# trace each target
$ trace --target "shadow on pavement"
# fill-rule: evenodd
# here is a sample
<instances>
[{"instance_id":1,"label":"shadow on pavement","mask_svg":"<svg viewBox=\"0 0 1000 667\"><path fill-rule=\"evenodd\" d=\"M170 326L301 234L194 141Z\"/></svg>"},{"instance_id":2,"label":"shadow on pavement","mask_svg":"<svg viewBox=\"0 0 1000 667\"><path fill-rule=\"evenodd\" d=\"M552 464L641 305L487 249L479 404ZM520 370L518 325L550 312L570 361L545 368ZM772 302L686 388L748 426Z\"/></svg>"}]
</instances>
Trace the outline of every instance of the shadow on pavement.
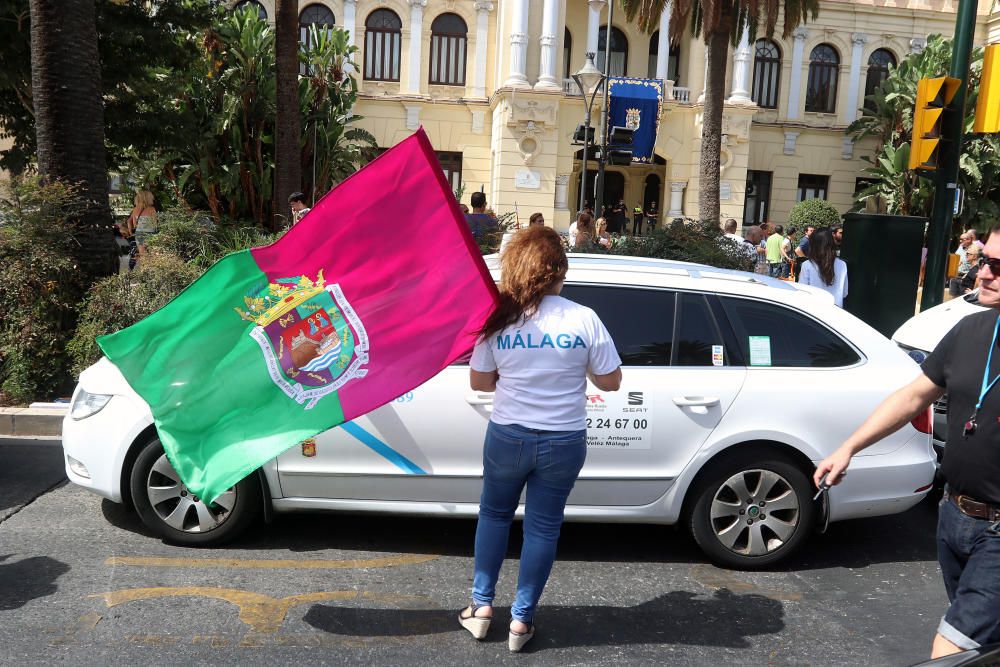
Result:
<instances>
[{"instance_id":1,"label":"shadow on pavement","mask_svg":"<svg viewBox=\"0 0 1000 667\"><path fill-rule=\"evenodd\" d=\"M136 513L129 507L127 507L123 504L113 502L107 499L102 499L101 510L103 515L108 522L117 528L151 538L155 536L142 522Z\"/></svg>"},{"instance_id":2,"label":"shadow on pavement","mask_svg":"<svg viewBox=\"0 0 1000 667\"><path fill-rule=\"evenodd\" d=\"M735 594L723 588L708 598L684 591L675 591L632 607L543 605L538 614L539 632L524 652L566 647L642 644L674 644L739 648L750 647L749 636L779 633L784 628L782 603L757 594ZM351 636L407 636L462 632L457 623L458 610L417 610L374 608L352 608L315 604L304 616L304 621L315 628L333 634ZM505 640L510 608L496 607L495 612L497 621L487 640Z\"/></svg>"},{"instance_id":3,"label":"shadow on pavement","mask_svg":"<svg viewBox=\"0 0 1000 667\"><path fill-rule=\"evenodd\" d=\"M0 557L0 610L11 610L21 608L31 600L53 594L58 590L56 580L71 569L64 562L45 556L32 557L9 563L4 563L10 558L9 554Z\"/></svg>"},{"instance_id":4,"label":"shadow on pavement","mask_svg":"<svg viewBox=\"0 0 1000 667\"><path fill-rule=\"evenodd\" d=\"M60 482L66 480L62 448L49 444L26 443L28 444L4 444L0 449L0 460L3 464L0 468L0 517L4 518L17 509Z\"/></svg>"}]
</instances>

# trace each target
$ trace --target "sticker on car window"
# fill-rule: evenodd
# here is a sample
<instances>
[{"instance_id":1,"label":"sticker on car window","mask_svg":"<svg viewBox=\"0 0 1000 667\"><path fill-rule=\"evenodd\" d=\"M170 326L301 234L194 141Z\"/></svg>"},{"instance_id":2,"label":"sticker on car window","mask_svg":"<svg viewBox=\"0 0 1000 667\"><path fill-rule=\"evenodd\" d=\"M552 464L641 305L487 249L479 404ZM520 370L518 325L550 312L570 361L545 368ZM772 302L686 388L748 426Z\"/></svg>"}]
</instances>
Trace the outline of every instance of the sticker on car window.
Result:
<instances>
[{"instance_id":1,"label":"sticker on car window","mask_svg":"<svg viewBox=\"0 0 1000 667\"><path fill-rule=\"evenodd\" d=\"M721 345L712 345L712 366L724 366L724 347Z\"/></svg>"},{"instance_id":2,"label":"sticker on car window","mask_svg":"<svg viewBox=\"0 0 1000 667\"><path fill-rule=\"evenodd\" d=\"M652 448L652 421L650 417L650 395L642 391L627 391L629 392L595 393L587 395L587 448L630 450L647 450Z\"/></svg>"},{"instance_id":3,"label":"sticker on car window","mask_svg":"<svg viewBox=\"0 0 1000 667\"><path fill-rule=\"evenodd\" d=\"M771 344L769 336L749 336L749 353L751 366L772 366L771 353Z\"/></svg>"}]
</instances>

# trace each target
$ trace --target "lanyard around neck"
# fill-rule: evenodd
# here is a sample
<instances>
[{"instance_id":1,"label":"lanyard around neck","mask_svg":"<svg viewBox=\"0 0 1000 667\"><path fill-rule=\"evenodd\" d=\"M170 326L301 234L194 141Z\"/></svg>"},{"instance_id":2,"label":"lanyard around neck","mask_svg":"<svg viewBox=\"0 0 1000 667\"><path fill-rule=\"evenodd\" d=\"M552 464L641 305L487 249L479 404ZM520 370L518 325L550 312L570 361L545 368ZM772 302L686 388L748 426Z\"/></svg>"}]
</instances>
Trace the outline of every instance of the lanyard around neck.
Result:
<instances>
[{"instance_id":1,"label":"lanyard around neck","mask_svg":"<svg viewBox=\"0 0 1000 667\"><path fill-rule=\"evenodd\" d=\"M995 327L984 371L980 394L975 409L977 414L981 407L983 400L987 394L997 382L1000 378L1000 373L990 381L989 376L993 352L996 345L998 334L1000 331L1000 317L998 317Z\"/></svg>"}]
</instances>

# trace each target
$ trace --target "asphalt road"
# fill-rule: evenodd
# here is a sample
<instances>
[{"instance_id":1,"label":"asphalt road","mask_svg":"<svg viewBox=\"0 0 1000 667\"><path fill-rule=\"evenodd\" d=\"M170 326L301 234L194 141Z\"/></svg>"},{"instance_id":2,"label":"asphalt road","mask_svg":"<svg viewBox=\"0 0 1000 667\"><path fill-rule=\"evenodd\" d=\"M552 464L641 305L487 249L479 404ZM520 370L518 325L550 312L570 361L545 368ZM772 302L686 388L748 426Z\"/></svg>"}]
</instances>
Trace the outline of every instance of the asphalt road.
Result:
<instances>
[{"instance_id":1,"label":"asphalt road","mask_svg":"<svg viewBox=\"0 0 1000 667\"><path fill-rule=\"evenodd\" d=\"M757 573L726 571L707 564L686 532L665 527L566 524L558 559L536 620L539 633L522 656L506 650L506 606L498 607L498 621L485 641L477 644L453 620L469 593L474 521L306 514L285 516L222 549L174 548L147 534L133 513L69 484L61 484L61 449L40 442L0 441L0 663L26 665L71 661L76 664L539 664L806 665L911 664L924 658L946 601L934 556L935 504L931 498L903 515L834 524L781 570ZM516 561L509 561L500 580L498 604L508 605L513 593ZM521 540L511 538L511 558L516 558Z\"/></svg>"}]
</instances>

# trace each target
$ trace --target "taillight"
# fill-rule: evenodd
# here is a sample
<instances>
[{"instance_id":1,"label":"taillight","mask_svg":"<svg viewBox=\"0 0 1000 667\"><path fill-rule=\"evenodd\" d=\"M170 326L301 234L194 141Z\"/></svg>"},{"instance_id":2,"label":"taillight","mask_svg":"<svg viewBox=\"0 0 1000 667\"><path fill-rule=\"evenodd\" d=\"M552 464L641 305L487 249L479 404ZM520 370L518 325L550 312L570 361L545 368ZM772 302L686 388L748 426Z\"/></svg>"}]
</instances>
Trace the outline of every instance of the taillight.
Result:
<instances>
[{"instance_id":1,"label":"taillight","mask_svg":"<svg viewBox=\"0 0 1000 667\"><path fill-rule=\"evenodd\" d=\"M911 421L912 426L921 433L930 434L933 430L933 409L930 405L926 410L922 411L918 416Z\"/></svg>"}]
</instances>

